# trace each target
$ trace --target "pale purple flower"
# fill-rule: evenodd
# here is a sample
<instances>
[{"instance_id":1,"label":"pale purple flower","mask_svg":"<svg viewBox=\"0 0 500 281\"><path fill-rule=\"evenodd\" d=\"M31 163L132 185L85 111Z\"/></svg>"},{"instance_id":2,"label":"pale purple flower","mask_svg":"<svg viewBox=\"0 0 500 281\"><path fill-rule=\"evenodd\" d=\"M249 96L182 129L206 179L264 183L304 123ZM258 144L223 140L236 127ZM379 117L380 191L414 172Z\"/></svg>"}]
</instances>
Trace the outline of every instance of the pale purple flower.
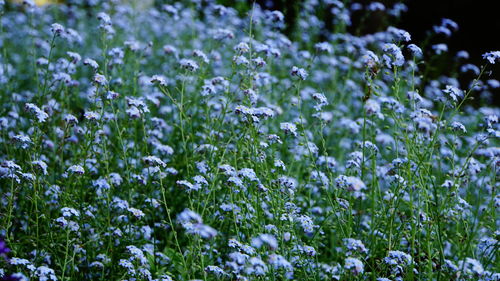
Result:
<instances>
[{"instance_id":1,"label":"pale purple flower","mask_svg":"<svg viewBox=\"0 0 500 281\"><path fill-rule=\"evenodd\" d=\"M65 31L64 27L61 24L55 23L54 22L51 26L51 31L54 35L55 36L61 36L61 34Z\"/></svg>"},{"instance_id":2,"label":"pale purple flower","mask_svg":"<svg viewBox=\"0 0 500 281\"><path fill-rule=\"evenodd\" d=\"M294 76L298 77L301 80L306 80L306 79L308 76L309 75L305 69L296 67L297 66L293 66L291 70L291 75Z\"/></svg>"},{"instance_id":3,"label":"pale purple flower","mask_svg":"<svg viewBox=\"0 0 500 281\"><path fill-rule=\"evenodd\" d=\"M364 267L363 263L359 259L351 257L347 258L345 260L344 268L354 275L358 275L364 272Z\"/></svg>"},{"instance_id":4,"label":"pale purple flower","mask_svg":"<svg viewBox=\"0 0 500 281\"><path fill-rule=\"evenodd\" d=\"M487 60L491 64L495 64L498 59L499 61L500 57L500 51L490 51L492 52L488 52L484 54L483 53L483 58Z\"/></svg>"}]
</instances>

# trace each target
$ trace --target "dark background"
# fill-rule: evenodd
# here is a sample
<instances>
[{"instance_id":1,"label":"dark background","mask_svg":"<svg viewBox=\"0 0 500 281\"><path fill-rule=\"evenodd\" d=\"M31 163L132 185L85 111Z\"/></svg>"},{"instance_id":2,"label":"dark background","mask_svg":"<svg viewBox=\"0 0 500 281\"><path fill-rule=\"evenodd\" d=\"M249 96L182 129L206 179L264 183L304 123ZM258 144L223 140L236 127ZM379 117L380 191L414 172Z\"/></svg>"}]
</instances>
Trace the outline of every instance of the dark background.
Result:
<instances>
[{"instance_id":1,"label":"dark background","mask_svg":"<svg viewBox=\"0 0 500 281\"><path fill-rule=\"evenodd\" d=\"M388 8L392 7L395 3L402 2L408 6L408 11L403 13L399 19L390 18L383 12L372 13L368 18L363 18L364 11L352 13L352 25L348 31L354 34L359 35L385 30L388 22L397 27L407 30L412 35L412 42L423 47L429 52L431 44L444 43L448 45L449 52L433 61L433 67L429 71L431 80L441 75L453 76L452 71L456 71L457 62L455 56L458 51L465 50L470 54L470 59L466 62L481 66L487 62L481 56L486 52L500 50L500 0L409 0L405 1L389 0L378 0ZM291 34L295 25L295 20L298 15L302 1L292 0L256 0L262 7L279 10L284 13L287 24L286 33ZM442 18L448 18L458 23L459 29L450 37L433 35L429 41L430 32L434 25L440 25ZM500 80L500 62L493 66L488 66L489 71L483 76L483 80L492 79ZM466 89L469 83L474 77L469 75L459 75L459 79L463 89ZM496 89L493 93L493 98L490 102L500 106L500 90ZM363 0L343 1L348 6L355 2L365 5L375 1ZM428 61L430 54L426 54L424 58ZM251 4L253 0L247 0Z\"/></svg>"}]
</instances>

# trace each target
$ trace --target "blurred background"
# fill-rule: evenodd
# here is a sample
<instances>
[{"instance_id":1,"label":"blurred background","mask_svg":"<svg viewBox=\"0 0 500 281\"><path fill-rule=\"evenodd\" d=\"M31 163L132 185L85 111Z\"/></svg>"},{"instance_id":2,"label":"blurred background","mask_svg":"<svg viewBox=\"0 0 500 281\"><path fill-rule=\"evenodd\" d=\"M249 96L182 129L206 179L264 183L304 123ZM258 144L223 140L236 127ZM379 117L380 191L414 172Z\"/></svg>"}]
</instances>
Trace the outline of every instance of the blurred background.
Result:
<instances>
[{"instance_id":1,"label":"blurred background","mask_svg":"<svg viewBox=\"0 0 500 281\"><path fill-rule=\"evenodd\" d=\"M482 54L486 52L500 50L500 0L343 0L313 0L325 8L317 12L316 16L325 23L324 28L325 34L332 30L335 13L331 11L339 2L352 11L350 17L351 25L346 27L348 32L355 35L363 35L386 30L388 26L394 26L406 30L412 35L412 42L424 49L424 61L432 61L432 68L424 63L425 72L429 79L435 79L442 75L457 77L461 83L462 88L466 89L469 83L476 76L470 72L462 73L458 75L452 71L459 69L464 62L471 63L479 67L485 64ZM293 40L298 38L293 38L298 32L294 32L298 27L298 20L305 1L299 0L183 0L179 1L167 0L105 0L109 3L118 3L123 2L132 3L138 9L144 9L154 5L160 8L164 4L173 4L177 2L202 4L208 1L214 1L227 6L235 8L242 16L250 11L254 2L266 9L282 11L285 16L286 27L283 32ZM450 36L433 32L433 28L440 25L443 18L451 19L458 24L458 29L453 31ZM90 8L94 3L103 2L96 0L33 0L39 5L44 5L52 3L82 3ZM500 63L489 67L482 80L494 79L500 80ZM437 56L430 46L442 43L446 44L449 51ZM391 14L388 10L393 8L397 3L403 3L407 8L400 11L399 15ZM500 88L496 88L490 99L493 104L500 105ZM375 2L380 3L385 9L372 10L368 14L366 9ZM469 59L457 58L457 54L465 49L469 55ZM11 0L8 2L22 2L22 0Z\"/></svg>"},{"instance_id":2,"label":"blurred background","mask_svg":"<svg viewBox=\"0 0 500 281\"><path fill-rule=\"evenodd\" d=\"M395 18L384 11L373 12L366 16L366 9L361 9L351 14L352 25L347 29L351 33L357 35L368 34L385 30L390 25L406 30L411 34L413 43L426 49L424 59L428 61L433 55L433 69L427 69L430 78L436 78L441 75L455 76L450 72L458 68L456 54L464 49L470 54L467 61L479 67L485 64L482 54L486 52L500 50L500 0L378 0L388 9L399 3L405 4L408 9L400 14L400 18ZM256 0L256 2L263 7L282 11L288 24L286 32L290 34L296 26L296 20L302 5L303 1L277 0ZM431 35L434 26L439 26L443 18L451 19L458 24L458 30L452 33L450 37L443 35L439 36ZM430 46L441 42L448 46L448 53L435 57L433 53L429 54ZM483 78L500 80L500 64L488 67L489 71ZM347 6L358 3L365 7L374 2L369 0L357 0L355 1L341 1ZM458 76L462 85L467 85L475 76L471 73ZM500 89L495 89L491 100L495 105L500 106ZM324 28L329 28L328 23L332 21L333 14L325 12L323 20L328 24ZM232 1L220 1L230 5ZM317 0L327 3L332 1L324 0ZM252 0L246 2L252 4Z\"/></svg>"}]
</instances>

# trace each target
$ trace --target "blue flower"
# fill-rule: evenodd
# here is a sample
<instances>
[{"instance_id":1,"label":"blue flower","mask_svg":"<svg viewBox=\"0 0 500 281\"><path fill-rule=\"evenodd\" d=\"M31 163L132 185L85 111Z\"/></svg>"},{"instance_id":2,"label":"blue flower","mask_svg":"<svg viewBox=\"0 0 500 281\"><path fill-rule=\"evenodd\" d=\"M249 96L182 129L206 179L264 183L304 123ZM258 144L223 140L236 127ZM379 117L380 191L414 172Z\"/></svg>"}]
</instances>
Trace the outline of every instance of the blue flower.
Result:
<instances>
[{"instance_id":1,"label":"blue flower","mask_svg":"<svg viewBox=\"0 0 500 281\"><path fill-rule=\"evenodd\" d=\"M384 44L383 49L383 51L387 53L383 55L383 58L387 67L390 68L393 66L398 66L398 67L403 65L405 61L405 59L400 48L396 45L391 43Z\"/></svg>"},{"instance_id":2,"label":"blue flower","mask_svg":"<svg viewBox=\"0 0 500 281\"><path fill-rule=\"evenodd\" d=\"M487 61L491 64L495 64L495 63L500 57L500 51L490 51L492 52L488 52L484 54L483 53L483 58L489 60Z\"/></svg>"}]
</instances>

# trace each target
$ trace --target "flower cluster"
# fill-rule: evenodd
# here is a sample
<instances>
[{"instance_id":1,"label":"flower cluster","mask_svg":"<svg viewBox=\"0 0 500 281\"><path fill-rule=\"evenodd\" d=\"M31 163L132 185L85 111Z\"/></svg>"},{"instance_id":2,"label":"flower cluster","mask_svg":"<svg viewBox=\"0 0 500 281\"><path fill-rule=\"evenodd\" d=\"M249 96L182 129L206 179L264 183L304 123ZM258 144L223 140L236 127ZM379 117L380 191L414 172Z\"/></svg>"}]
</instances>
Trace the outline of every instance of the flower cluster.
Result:
<instances>
[{"instance_id":1,"label":"flower cluster","mask_svg":"<svg viewBox=\"0 0 500 281\"><path fill-rule=\"evenodd\" d=\"M447 39L460 29L452 19L442 19L429 31L434 45L425 48L406 31L391 25L408 8L403 4L387 5L379 2L327 0L288 1L298 7L295 21L288 21L283 13L237 0L231 8L214 1L133 1L75 0L39 7L32 0L0 2L0 100L0 280L382 280L498 280L498 229L500 159L498 109L492 102L492 94L500 85L489 70L500 58L500 51L485 52L482 66L472 64L466 50L451 54ZM354 35L352 16L387 18L375 34ZM450 73L433 74L434 56L454 55L457 68L450 66Z\"/></svg>"}]
</instances>

